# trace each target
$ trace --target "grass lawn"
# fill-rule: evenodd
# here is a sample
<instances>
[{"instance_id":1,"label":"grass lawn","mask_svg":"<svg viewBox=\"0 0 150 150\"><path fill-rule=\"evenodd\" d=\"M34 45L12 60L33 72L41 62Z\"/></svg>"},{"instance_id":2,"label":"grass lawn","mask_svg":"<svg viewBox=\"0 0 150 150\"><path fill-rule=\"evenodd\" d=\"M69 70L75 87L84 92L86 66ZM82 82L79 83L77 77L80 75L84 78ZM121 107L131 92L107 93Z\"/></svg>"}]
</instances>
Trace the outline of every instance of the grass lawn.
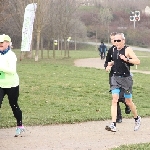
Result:
<instances>
[{"instance_id":1,"label":"grass lawn","mask_svg":"<svg viewBox=\"0 0 150 150\"><path fill-rule=\"evenodd\" d=\"M40 59L38 62L34 62L34 59L25 59L21 61L18 60L17 68L20 79L20 94L19 103L21 108L23 112L23 121L25 125L45 125L50 124L69 123L89 121L96 120L103 120L110 119L110 115L111 95L109 94L108 75L104 70L92 68L85 67L85 68L80 67L76 67L73 65L73 61L78 58L99 57L98 52L94 48L86 51L70 51L70 58L64 58L60 55L61 51L56 51L56 57L54 60L53 58L47 59L45 54L44 59ZM138 73L134 73L134 83L133 98L135 103L138 107L139 114L143 117L150 116L149 110L150 106L148 104L150 100L146 97L150 97L149 84L146 82L150 80L150 75L147 75ZM1 111L1 121L0 128L4 127L8 127L15 126L16 123L10 108L8 104L7 98L3 103ZM148 56L147 61L150 61L149 57L150 57L148 52L136 52L141 56ZM128 118L132 117L132 115L123 114L124 117ZM143 68L146 68L146 64L142 62ZM17 50L15 52L19 59L19 54ZM139 66L138 69L142 69Z\"/></svg>"},{"instance_id":2,"label":"grass lawn","mask_svg":"<svg viewBox=\"0 0 150 150\"><path fill-rule=\"evenodd\" d=\"M150 150L150 143L143 143L145 144L141 143L139 144L127 145L123 145L117 148L113 148L112 150Z\"/></svg>"}]
</instances>

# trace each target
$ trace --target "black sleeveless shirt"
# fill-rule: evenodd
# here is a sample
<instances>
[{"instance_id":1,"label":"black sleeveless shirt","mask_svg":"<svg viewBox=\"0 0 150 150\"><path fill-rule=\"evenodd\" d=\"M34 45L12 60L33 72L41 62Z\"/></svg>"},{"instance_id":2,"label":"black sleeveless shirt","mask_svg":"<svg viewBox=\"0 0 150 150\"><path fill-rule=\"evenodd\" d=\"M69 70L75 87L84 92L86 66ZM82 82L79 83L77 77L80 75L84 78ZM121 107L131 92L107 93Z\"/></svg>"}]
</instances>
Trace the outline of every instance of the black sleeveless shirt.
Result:
<instances>
[{"instance_id":1,"label":"black sleeveless shirt","mask_svg":"<svg viewBox=\"0 0 150 150\"><path fill-rule=\"evenodd\" d=\"M121 54L125 56L125 50L127 47L128 46L123 46L125 47L120 50L117 50L116 46L113 50L113 59L114 63L113 68L113 74L117 76L121 76L126 77L130 76L130 64L129 63L124 61L124 60L121 59L119 55Z\"/></svg>"}]
</instances>

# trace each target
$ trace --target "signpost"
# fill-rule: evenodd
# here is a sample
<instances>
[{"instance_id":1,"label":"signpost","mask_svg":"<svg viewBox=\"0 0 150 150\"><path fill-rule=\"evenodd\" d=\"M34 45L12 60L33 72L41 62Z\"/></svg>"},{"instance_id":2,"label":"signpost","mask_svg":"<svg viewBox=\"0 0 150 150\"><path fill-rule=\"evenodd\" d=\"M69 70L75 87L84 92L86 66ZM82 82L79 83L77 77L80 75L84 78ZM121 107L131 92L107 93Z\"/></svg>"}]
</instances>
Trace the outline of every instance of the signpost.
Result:
<instances>
[{"instance_id":1,"label":"signpost","mask_svg":"<svg viewBox=\"0 0 150 150\"><path fill-rule=\"evenodd\" d=\"M140 21L140 11L133 11L132 13L131 11L130 21L133 21L134 25L134 30L135 28L135 23L136 21ZM137 65L135 66L136 68L137 70Z\"/></svg>"},{"instance_id":2,"label":"signpost","mask_svg":"<svg viewBox=\"0 0 150 150\"><path fill-rule=\"evenodd\" d=\"M140 11L133 11L132 13L131 11L130 21L133 21L134 25L134 30L135 28L135 23L136 21L140 21Z\"/></svg>"}]
</instances>

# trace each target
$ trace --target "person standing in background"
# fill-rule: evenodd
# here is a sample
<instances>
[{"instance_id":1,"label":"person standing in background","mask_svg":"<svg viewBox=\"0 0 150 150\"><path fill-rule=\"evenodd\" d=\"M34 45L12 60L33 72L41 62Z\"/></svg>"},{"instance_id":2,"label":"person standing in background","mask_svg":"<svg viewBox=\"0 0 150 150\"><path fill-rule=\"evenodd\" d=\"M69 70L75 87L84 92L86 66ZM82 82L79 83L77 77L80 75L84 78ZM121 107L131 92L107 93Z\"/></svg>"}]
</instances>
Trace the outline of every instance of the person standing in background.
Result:
<instances>
[{"instance_id":1,"label":"person standing in background","mask_svg":"<svg viewBox=\"0 0 150 150\"><path fill-rule=\"evenodd\" d=\"M101 58L102 59L100 60L105 59L107 48L105 44L103 43L105 42L101 42L101 45L99 46L99 50Z\"/></svg>"}]
</instances>

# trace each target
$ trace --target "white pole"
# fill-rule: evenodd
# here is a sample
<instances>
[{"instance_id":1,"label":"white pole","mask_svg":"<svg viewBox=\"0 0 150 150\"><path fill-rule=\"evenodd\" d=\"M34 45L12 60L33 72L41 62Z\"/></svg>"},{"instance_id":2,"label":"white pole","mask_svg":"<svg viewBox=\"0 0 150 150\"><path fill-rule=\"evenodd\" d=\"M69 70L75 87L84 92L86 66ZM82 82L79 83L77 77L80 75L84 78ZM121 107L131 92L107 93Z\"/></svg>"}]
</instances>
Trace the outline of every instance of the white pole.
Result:
<instances>
[{"instance_id":1,"label":"white pole","mask_svg":"<svg viewBox=\"0 0 150 150\"><path fill-rule=\"evenodd\" d=\"M135 28L135 22L136 22L134 18L134 30Z\"/></svg>"}]
</instances>

